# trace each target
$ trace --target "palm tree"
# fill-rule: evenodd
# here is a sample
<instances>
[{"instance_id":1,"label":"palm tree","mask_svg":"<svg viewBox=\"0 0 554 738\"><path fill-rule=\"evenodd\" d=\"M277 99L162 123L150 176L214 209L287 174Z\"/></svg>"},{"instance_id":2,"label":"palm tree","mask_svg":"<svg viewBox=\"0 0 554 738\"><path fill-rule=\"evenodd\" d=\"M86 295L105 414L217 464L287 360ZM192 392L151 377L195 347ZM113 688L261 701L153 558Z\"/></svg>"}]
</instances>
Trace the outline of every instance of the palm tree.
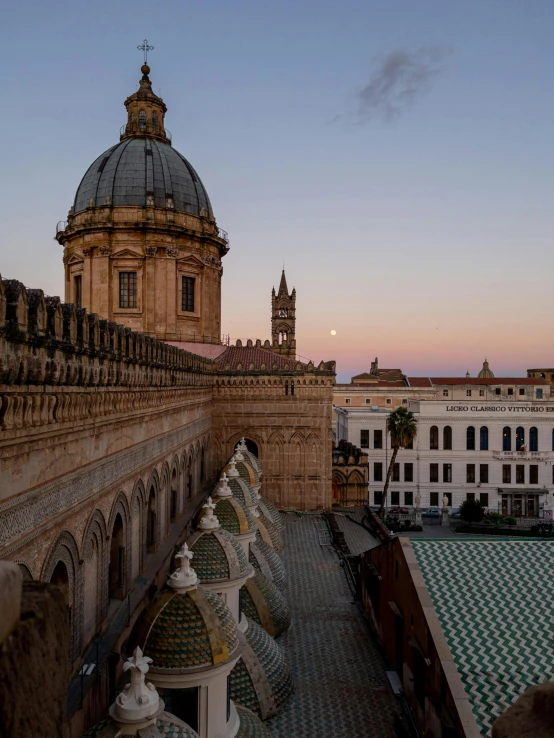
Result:
<instances>
[{"instance_id":1,"label":"palm tree","mask_svg":"<svg viewBox=\"0 0 554 738\"><path fill-rule=\"evenodd\" d=\"M391 447L393 451L387 473L386 482L384 488L380 513L382 517L386 508L388 489L394 465L399 449L410 445L417 435L417 420L412 412L403 407L400 407L388 416L386 424L391 440Z\"/></svg>"}]
</instances>

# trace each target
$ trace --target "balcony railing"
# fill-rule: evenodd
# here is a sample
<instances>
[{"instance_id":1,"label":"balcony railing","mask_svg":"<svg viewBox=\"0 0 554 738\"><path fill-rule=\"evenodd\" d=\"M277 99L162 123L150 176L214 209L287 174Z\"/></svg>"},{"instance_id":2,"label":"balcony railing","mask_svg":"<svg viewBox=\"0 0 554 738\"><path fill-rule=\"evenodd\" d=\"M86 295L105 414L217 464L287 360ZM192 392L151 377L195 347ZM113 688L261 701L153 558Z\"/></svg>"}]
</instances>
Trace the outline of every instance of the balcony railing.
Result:
<instances>
[{"instance_id":1,"label":"balcony railing","mask_svg":"<svg viewBox=\"0 0 554 738\"><path fill-rule=\"evenodd\" d=\"M148 123L144 126L139 128L138 123L131 127L127 124L120 127L120 137L128 133L136 135L149 134L163 136L171 143L172 141L172 134L167 128L163 129L159 128L154 129L150 123Z\"/></svg>"},{"instance_id":2,"label":"balcony railing","mask_svg":"<svg viewBox=\"0 0 554 738\"><path fill-rule=\"evenodd\" d=\"M526 451L493 451L493 458L505 460L546 460L546 452L532 451L524 450Z\"/></svg>"},{"instance_id":3,"label":"balcony railing","mask_svg":"<svg viewBox=\"0 0 554 738\"><path fill-rule=\"evenodd\" d=\"M57 223L56 230L56 234L60 233L60 232L65 230L67 226L67 222L66 220L62 220Z\"/></svg>"},{"instance_id":4,"label":"balcony railing","mask_svg":"<svg viewBox=\"0 0 554 738\"><path fill-rule=\"evenodd\" d=\"M218 232L219 238L220 238L225 241L226 244L229 245L229 239L228 232L220 228L218 228Z\"/></svg>"}]
</instances>

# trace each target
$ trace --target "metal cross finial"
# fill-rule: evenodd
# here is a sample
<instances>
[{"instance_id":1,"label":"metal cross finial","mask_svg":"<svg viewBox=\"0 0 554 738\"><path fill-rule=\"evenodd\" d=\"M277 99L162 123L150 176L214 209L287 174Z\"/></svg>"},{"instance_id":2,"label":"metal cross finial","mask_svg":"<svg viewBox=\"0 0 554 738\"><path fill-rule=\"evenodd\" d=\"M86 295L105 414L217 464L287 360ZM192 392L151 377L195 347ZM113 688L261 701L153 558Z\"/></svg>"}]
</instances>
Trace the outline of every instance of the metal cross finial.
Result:
<instances>
[{"instance_id":1,"label":"metal cross finial","mask_svg":"<svg viewBox=\"0 0 554 738\"><path fill-rule=\"evenodd\" d=\"M148 43L147 39L144 39L143 43L137 47L138 50L142 50L144 53L144 64L147 64L147 57L148 51L154 50L154 46L148 44Z\"/></svg>"}]
</instances>

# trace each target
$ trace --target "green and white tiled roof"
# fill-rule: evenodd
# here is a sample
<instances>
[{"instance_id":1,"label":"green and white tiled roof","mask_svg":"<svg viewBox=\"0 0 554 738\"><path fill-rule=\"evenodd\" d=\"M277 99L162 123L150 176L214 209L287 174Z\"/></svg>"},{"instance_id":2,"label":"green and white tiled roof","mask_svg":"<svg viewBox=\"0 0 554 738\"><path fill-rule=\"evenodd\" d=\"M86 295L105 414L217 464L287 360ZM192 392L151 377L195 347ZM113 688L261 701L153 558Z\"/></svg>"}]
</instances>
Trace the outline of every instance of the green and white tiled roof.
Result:
<instances>
[{"instance_id":1,"label":"green and white tiled roof","mask_svg":"<svg viewBox=\"0 0 554 738\"><path fill-rule=\"evenodd\" d=\"M543 540L446 541L412 540L412 545L445 635L483 735L490 736L493 722L527 687L554 679L554 588L552 582L554 567L554 542Z\"/></svg>"},{"instance_id":2,"label":"green and white tiled roof","mask_svg":"<svg viewBox=\"0 0 554 738\"><path fill-rule=\"evenodd\" d=\"M272 580L277 587L282 591L286 590L287 580L284 564L279 556L272 547L264 541L258 532L255 542L250 544L250 549L249 560L252 565L263 574ZM269 572L265 571L269 568Z\"/></svg>"},{"instance_id":3,"label":"green and white tiled roof","mask_svg":"<svg viewBox=\"0 0 554 738\"><path fill-rule=\"evenodd\" d=\"M220 528L206 531L199 530L195 532L190 540L190 549L194 555L194 568L199 580L204 583L215 581L226 581L236 579L248 574L251 569L245 553L239 542L226 530Z\"/></svg>"},{"instance_id":4,"label":"green and white tiled roof","mask_svg":"<svg viewBox=\"0 0 554 738\"><path fill-rule=\"evenodd\" d=\"M272 735L269 730L253 712L242 706L235 705L240 721L240 726L238 731L236 734L236 738L272 738Z\"/></svg>"},{"instance_id":5,"label":"green and white tiled roof","mask_svg":"<svg viewBox=\"0 0 554 738\"><path fill-rule=\"evenodd\" d=\"M156 725L148 731L142 728L141 735L150 736L152 738L198 738L198 734L185 723L170 713L163 712L156 721ZM121 729L117 727L110 717L106 717L99 722L83 734L82 738L116 738L121 735Z\"/></svg>"},{"instance_id":6,"label":"green and white tiled roof","mask_svg":"<svg viewBox=\"0 0 554 738\"><path fill-rule=\"evenodd\" d=\"M270 518L280 532L282 532L284 528L283 521L281 515L275 505L269 500L263 496L260 496L258 503L259 509L262 510L265 515Z\"/></svg>"}]
</instances>

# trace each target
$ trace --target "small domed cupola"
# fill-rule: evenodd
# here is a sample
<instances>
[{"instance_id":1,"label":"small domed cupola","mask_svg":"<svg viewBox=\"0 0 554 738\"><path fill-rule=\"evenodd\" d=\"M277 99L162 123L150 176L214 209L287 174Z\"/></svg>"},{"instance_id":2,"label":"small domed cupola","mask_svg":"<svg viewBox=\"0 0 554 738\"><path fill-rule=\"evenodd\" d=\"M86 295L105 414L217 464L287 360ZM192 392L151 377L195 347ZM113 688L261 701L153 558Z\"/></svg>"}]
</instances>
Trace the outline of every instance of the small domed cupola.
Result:
<instances>
[{"instance_id":1,"label":"small domed cupola","mask_svg":"<svg viewBox=\"0 0 554 738\"><path fill-rule=\"evenodd\" d=\"M248 618L256 622L270 635L276 639L290 627L291 619L289 610L283 595L272 581L263 575L260 571L256 570L254 577L246 581L241 593L241 612Z\"/></svg>"},{"instance_id":2,"label":"small domed cupola","mask_svg":"<svg viewBox=\"0 0 554 738\"><path fill-rule=\"evenodd\" d=\"M285 567L280 557L271 546L264 541L259 533L258 536L254 542L250 544L250 551L249 560L253 567L259 571L272 581L281 591L285 591L287 587L287 580Z\"/></svg>"},{"instance_id":3,"label":"small domed cupola","mask_svg":"<svg viewBox=\"0 0 554 738\"><path fill-rule=\"evenodd\" d=\"M258 529L255 519L248 509L233 496L224 472L213 493L214 511L222 528L234 536L240 544L248 558L250 552L249 545L255 540ZM197 519L197 524L200 528L201 521L207 511L203 508Z\"/></svg>"},{"instance_id":4,"label":"small domed cupola","mask_svg":"<svg viewBox=\"0 0 554 738\"><path fill-rule=\"evenodd\" d=\"M491 369L490 368L487 359L483 362L483 367L478 374L478 378L494 378L495 376Z\"/></svg>"},{"instance_id":5,"label":"small domed cupola","mask_svg":"<svg viewBox=\"0 0 554 738\"><path fill-rule=\"evenodd\" d=\"M164 120L167 107L162 98L153 93L151 81L149 77L150 67L145 63L141 66L142 77L139 83L139 89L125 100L128 117L127 123L120 137L120 141L130 137L145 136L153 137L166 143L171 143L171 137L165 129Z\"/></svg>"}]
</instances>

